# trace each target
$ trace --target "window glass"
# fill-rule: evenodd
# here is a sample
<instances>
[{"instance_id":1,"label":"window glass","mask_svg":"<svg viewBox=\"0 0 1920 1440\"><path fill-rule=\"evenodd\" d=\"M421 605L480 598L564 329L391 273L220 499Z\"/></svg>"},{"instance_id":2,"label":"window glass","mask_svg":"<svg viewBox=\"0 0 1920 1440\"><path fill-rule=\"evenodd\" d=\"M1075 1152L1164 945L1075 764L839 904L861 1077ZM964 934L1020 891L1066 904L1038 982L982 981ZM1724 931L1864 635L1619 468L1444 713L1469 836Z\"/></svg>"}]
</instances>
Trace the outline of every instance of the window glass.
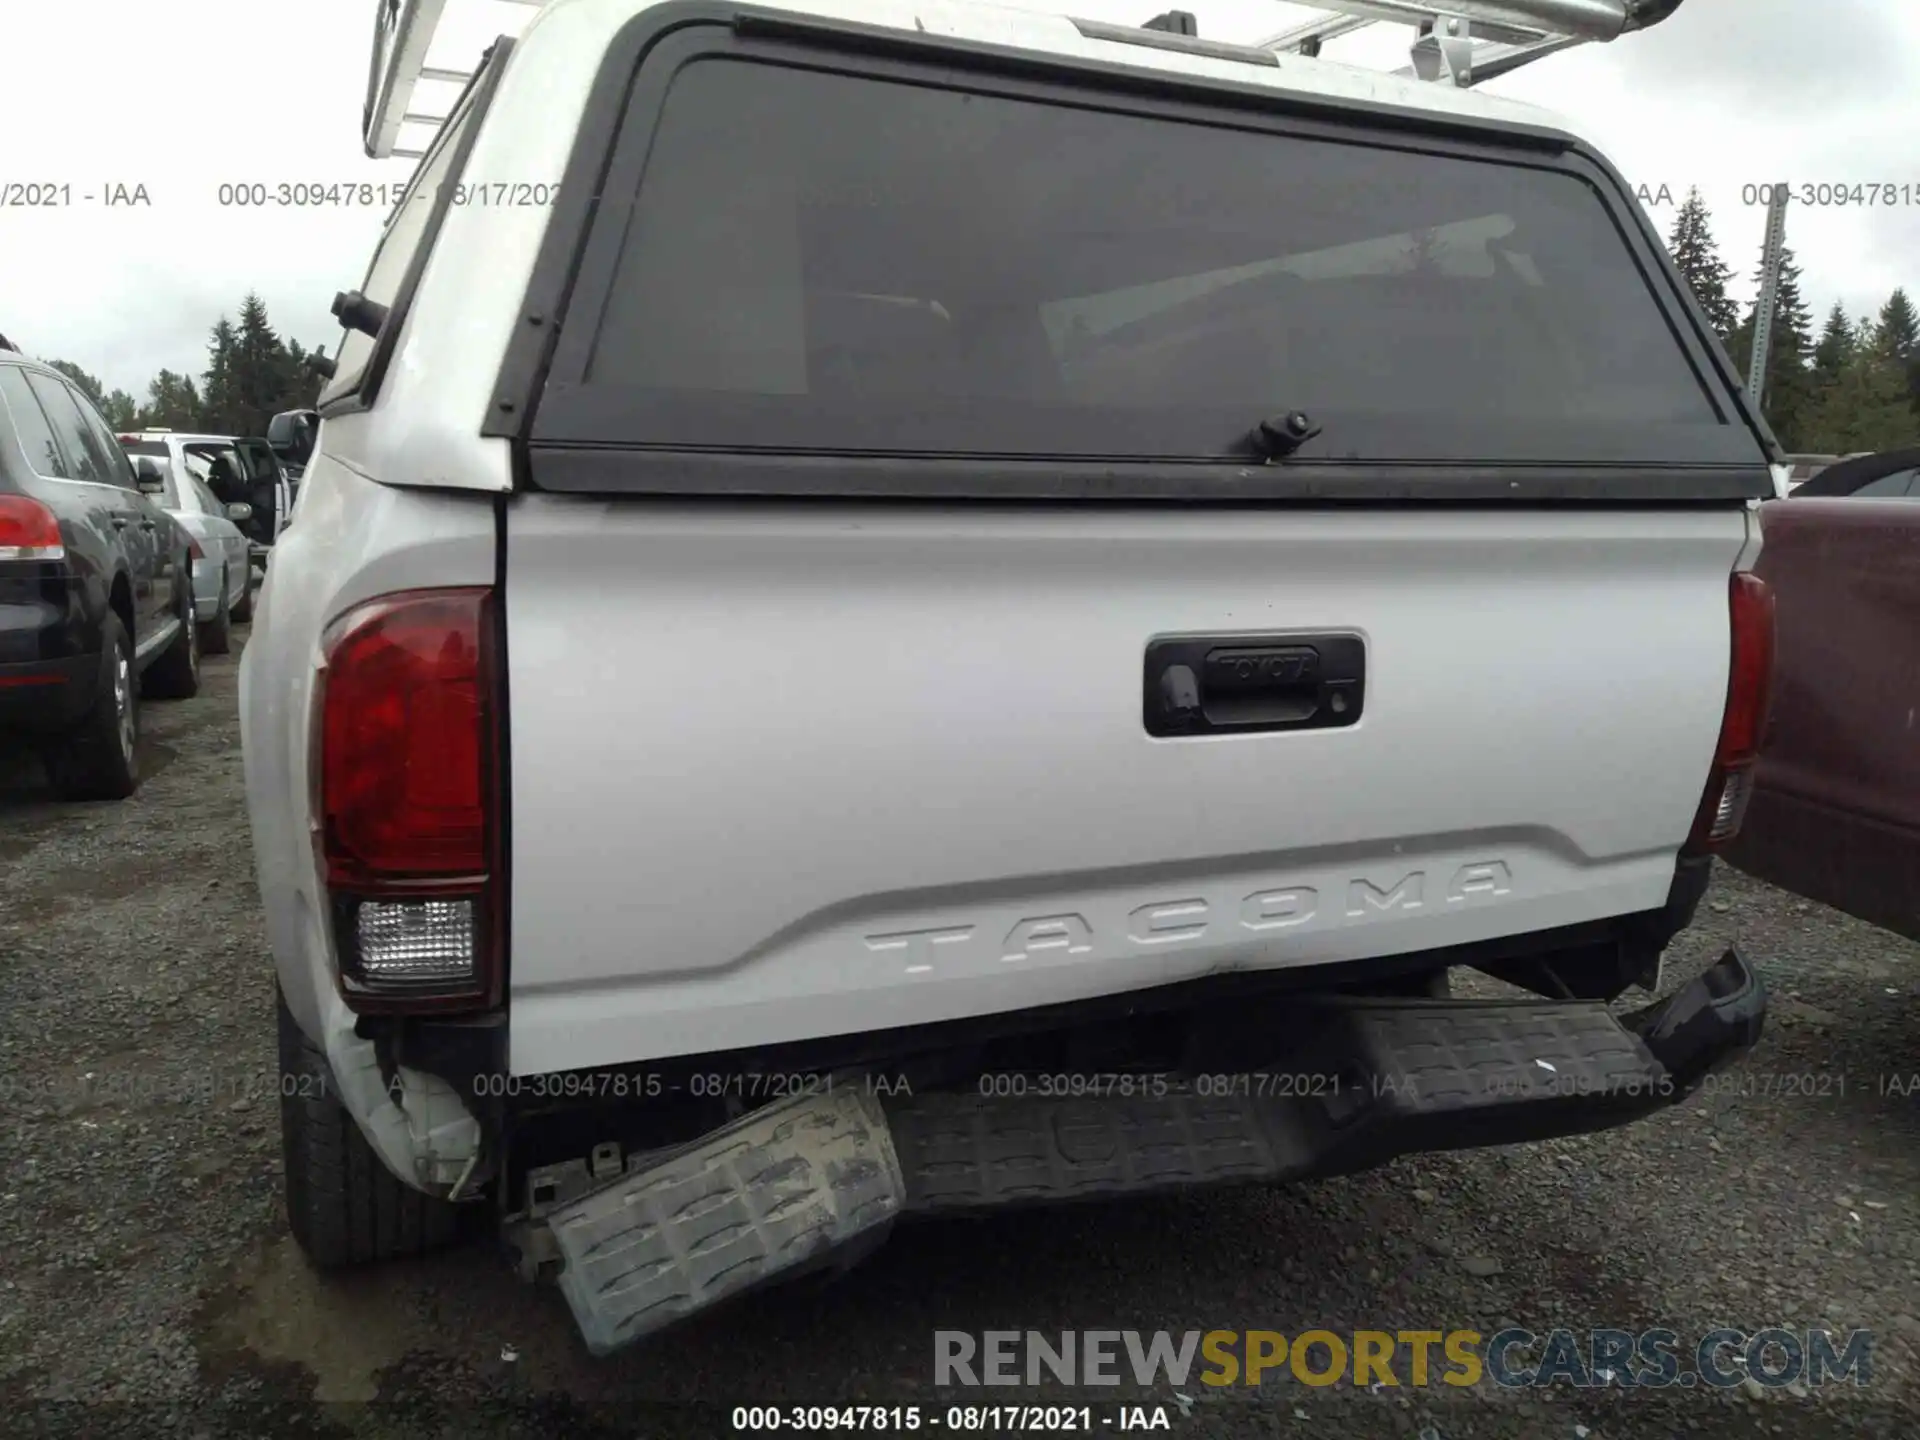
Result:
<instances>
[{"instance_id":1,"label":"window glass","mask_svg":"<svg viewBox=\"0 0 1920 1440\"><path fill-rule=\"evenodd\" d=\"M224 517L226 510L202 479L189 475L186 482L187 497L191 502L191 508L196 508L202 513L210 515Z\"/></svg>"},{"instance_id":2,"label":"window glass","mask_svg":"<svg viewBox=\"0 0 1920 1440\"><path fill-rule=\"evenodd\" d=\"M586 367L585 386L695 403L712 434L668 440L725 444L733 416L753 415L756 437L859 450L877 420L967 452L1100 454L1116 419L1154 455L1206 457L1265 419L1296 409L1347 417L1335 448L1365 459L1369 416L1565 428L1685 426L1717 431L1721 422L1612 216L1585 180L1547 168L1273 134L728 60L689 65L670 88Z\"/></svg>"},{"instance_id":3,"label":"window glass","mask_svg":"<svg viewBox=\"0 0 1920 1440\"><path fill-rule=\"evenodd\" d=\"M114 467L90 433L78 400L65 382L28 371L26 378L56 435L73 471L72 478L92 483L114 484Z\"/></svg>"},{"instance_id":4,"label":"window glass","mask_svg":"<svg viewBox=\"0 0 1920 1440\"><path fill-rule=\"evenodd\" d=\"M79 404L87 430L108 472L110 482L127 489L137 491L137 478L133 470L131 461L119 444L116 437L86 397L75 389L74 394Z\"/></svg>"},{"instance_id":5,"label":"window glass","mask_svg":"<svg viewBox=\"0 0 1920 1440\"><path fill-rule=\"evenodd\" d=\"M1863 486L1853 493L1860 498L1905 498L1913 495L1916 477L1920 475L1920 470L1903 470L1880 478Z\"/></svg>"},{"instance_id":6,"label":"window glass","mask_svg":"<svg viewBox=\"0 0 1920 1440\"><path fill-rule=\"evenodd\" d=\"M278 484L283 474L284 467L272 450L265 442L261 441L254 444L253 449L256 460L257 478L265 483Z\"/></svg>"},{"instance_id":7,"label":"window glass","mask_svg":"<svg viewBox=\"0 0 1920 1440\"><path fill-rule=\"evenodd\" d=\"M228 444L202 443L183 445L189 471L203 478L214 493L231 501L246 500L248 488L245 463L238 448Z\"/></svg>"},{"instance_id":8,"label":"window glass","mask_svg":"<svg viewBox=\"0 0 1920 1440\"><path fill-rule=\"evenodd\" d=\"M41 477L73 479L69 466L42 407L27 383L27 372L18 366L0 364L0 399L4 399L18 443L31 469Z\"/></svg>"}]
</instances>

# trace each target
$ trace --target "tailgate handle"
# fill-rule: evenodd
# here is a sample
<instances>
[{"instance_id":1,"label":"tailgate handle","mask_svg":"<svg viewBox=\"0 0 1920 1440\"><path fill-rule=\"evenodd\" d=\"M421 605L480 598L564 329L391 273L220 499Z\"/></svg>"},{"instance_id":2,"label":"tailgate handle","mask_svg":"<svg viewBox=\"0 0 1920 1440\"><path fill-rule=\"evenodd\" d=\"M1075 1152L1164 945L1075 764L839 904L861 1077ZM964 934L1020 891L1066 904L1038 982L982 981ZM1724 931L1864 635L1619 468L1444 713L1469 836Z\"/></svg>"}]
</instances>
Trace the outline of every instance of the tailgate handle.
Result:
<instances>
[{"instance_id":1,"label":"tailgate handle","mask_svg":"<svg viewBox=\"0 0 1920 1440\"><path fill-rule=\"evenodd\" d=\"M1342 634L1275 637L1202 637L1156 640L1147 647L1145 683L1145 723L1150 734L1164 736L1345 727L1359 718L1364 697L1365 649L1359 636Z\"/></svg>"},{"instance_id":2,"label":"tailgate handle","mask_svg":"<svg viewBox=\"0 0 1920 1440\"><path fill-rule=\"evenodd\" d=\"M1203 709L1219 721L1297 721L1310 718L1320 705L1319 654L1308 646L1271 648L1221 648L1206 654L1200 677L1200 698Z\"/></svg>"}]
</instances>

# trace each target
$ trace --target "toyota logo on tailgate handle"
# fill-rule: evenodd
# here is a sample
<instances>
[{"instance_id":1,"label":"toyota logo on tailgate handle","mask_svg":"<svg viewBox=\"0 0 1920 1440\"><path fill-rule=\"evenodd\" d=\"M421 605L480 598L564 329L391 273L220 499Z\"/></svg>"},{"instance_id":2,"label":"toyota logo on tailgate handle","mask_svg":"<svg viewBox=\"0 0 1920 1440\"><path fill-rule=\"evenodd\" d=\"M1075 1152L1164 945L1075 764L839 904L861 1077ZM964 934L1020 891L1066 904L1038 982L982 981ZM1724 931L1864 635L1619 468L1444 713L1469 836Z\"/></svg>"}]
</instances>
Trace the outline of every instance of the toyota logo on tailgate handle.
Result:
<instances>
[{"instance_id":1,"label":"toyota logo on tailgate handle","mask_svg":"<svg viewBox=\"0 0 1920 1440\"><path fill-rule=\"evenodd\" d=\"M1329 634L1265 639L1258 637L1197 637L1158 640L1147 646L1145 682L1145 725L1150 734L1161 736L1331 728L1353 725L1360 717L1364 695L1365 646L1358 635Z\"/></svg>"}]
</instances>

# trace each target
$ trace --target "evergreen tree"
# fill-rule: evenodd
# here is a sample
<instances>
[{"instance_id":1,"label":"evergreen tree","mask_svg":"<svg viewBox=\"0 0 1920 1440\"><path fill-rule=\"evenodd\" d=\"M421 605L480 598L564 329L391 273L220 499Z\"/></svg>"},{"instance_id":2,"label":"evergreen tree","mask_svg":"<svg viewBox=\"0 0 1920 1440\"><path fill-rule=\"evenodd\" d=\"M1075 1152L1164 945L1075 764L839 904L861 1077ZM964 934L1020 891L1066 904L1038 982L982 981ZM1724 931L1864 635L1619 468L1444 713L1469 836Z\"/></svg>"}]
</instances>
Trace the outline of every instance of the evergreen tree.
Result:
<instances>
[{"instance_id":1,"label":"evergreen tree","mask_svg":"<svg viewBox=\"0 0 1920 1440\"><path fill-rule=\"evenodd\" d=\"M275 411L307 407L314 401L320 387L318 376L310 369L311 362L323 353L323 349L310 351L296 340L289 337L285 343L285 361Z\"/></svg>"},{"instance_id":2,"label":"evergreen tree","mask_svg":"<svg viewBox=\"0 0 1920 1440\"><path fill-rule=\"evenodd\" d=\"M271 326L263 301L252 291L243 298L233 359L232 386L236 410L233 434L262 435L285 390L289 375L287 349Z\"/></svg>"},{"instance_id":3,"label":"evergreen tree","mask_svg":"<svg viewBox=\"0 0 1920 1440\"><path fill-rule=\"evenodd\" d=\"M249 436L263 435L272 416L279 411L309 405L315 392L314 377L305 369L308 352L295 341L285 341L275 332L262 299L251 291L241 301L238 324L223 315L210 334L208 367L203 377L205 427L215 433Z\"/></svg>"},{"instance_id":4,"label":"evergreen tree","mask_svg":"<svg viewBox=\"0 0 1920 1440\"><path fill-rule=\"evenodd\" d=\"M1762 403L1763 412L1782 446L1790 452L1804 451L1803 433L1815 399L1815 383L1809 364L1814 349L1810 318L1801 287L1801 273L1790 248L1783 253ZM1759 297L1757 293L1754 305L1728 347L1742 376L1749 370Z\"/></svg>"},{"instance_id":5,"label":"evergreen tree","mask_svg":"<svg viewBox=\"0 0 1920 1440\"><path fill-rule=\"evenodd\" d=\"M1904 288L1897 288L1879 313L1877 339L1888 348L1893 357L1904 364L1920 355L1920 319Z\"/></svg>"},{"instance_id":6,"label":"evergreen tree","mask_svg":"<svg viewBox=\"0 0 1920 1440\"><path fill-rule=\"evenodd\" d=\"M1904 370L1895 349L1895 336L1884 327L1868 344L1860 346L1834 385L1824 392L1807 417L1808 440L1819 453L1843 454L1920 446L1920 420L1911 407Z\"/></svg>"},{"instance_id":7,"label":"evergreen tree","mask_svg":"<svg viewBox=\"0 0 1920 1440\"><path fill-rule=\"evenodd\" d=\"M1916 316L1915 307L1902 287L1895 290L1880 313L1879 325L1889 338L1904 373L1911 408L1920 415L1920 317Z\"/></svg>"},{"instance_id":8,"label":"evergreen tree","mask_svg":"<svg viewBox=\"0 0 1920 1440\"><path fill-rule=\"evenodd\" d=\"M1861 349L1861 336L1840 302L1834 302L1814 350L1811 371L1812 391L1801 438L1815 452L1829 453L1827 443L1830 433L1842 422L1839 407L1845 403L1835 399L1835 392Z\"/></svg>"},{"instance_id":9,"label":"evergreen tree","mask_svg":"<svg viewBox=\"0 0 1920 1440\"><path fill-rule=\"evenodd\" d=\"M297 340L290 337L286 341L287 364L282 387L282 395L299 393L309 380L308 365L312 356ZM281 409L293 408L282 404Z\"/></svg>"},{"instance_id":10,"label":"evergreen tree","mask_svg":"<svg viewBox=\"0 0 1920 1440\"><path fill-rule=\"evenodd\" d=\"M1856 333L1841 303L1835 302L1828 316L1813 355L1813 373L1817 387L1823 390L1837 381L1854 355L1857 346Z\"/></svg>"},{"instance_id":11,"label":"evergreen tree","mask_svg":"<svg viewBox=\"0 0 1920 1440\"><path fill-rule=\"evenodd\" d=\"M1733 335L1740 320L1737 306L1726 291L1733 272L1721 258L1711 230L1710 217L1697 185L1690 190L1677 216L1668 246L1676 267L1688 283L1712 327L1725 345Z\"/></svg>"},{"instance_id":12,"label":"evergreen tree","mask_svg":"<svg viewBox=\"0 0 1920 1440\"><path fill-rule=\"evenodd\" d=\"M208 431L220 434L235 433L241 410L237 387L239 336L230 320L223 314L212 328L208 345L209 363L203 377L201 393L205 418L203 424Z\"/></svg>"},{"instance_id":13,"label":"evergreen tree","mask_svg":"<svg viewBox=\"0 0 1920 1440\"><path fill-rule=\"evenodd\" d=\"M209 428L202 400L190 377L162 369L150 385L147 405L139 420L139 428L162 428L191 431Z\"/></svg>"},{"instance_id":14,"label":"evergreen tree","mask_svg":"<svg viewBox=\"0 0 1920 1440\"><path fill-rule=\"evenodd\" d=\"M111 427L117 431L127 431L137 428L140 414L139 405L129 393L116 388L107 395L101 407L104 416Z\"/></svg>"}]
</instances>

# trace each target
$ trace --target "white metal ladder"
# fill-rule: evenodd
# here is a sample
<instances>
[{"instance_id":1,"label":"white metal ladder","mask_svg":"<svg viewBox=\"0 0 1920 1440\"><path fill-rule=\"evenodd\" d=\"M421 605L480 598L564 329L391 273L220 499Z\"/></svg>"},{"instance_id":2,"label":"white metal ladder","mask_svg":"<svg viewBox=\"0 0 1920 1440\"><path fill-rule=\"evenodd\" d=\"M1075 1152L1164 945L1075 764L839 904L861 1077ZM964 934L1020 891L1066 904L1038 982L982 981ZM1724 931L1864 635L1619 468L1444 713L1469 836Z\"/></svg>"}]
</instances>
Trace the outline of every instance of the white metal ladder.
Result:
<instances>
[{"instance_id":1,"label":"white metal ladder","mask_svg":"<svg viewBox=\"0 0 1920 1440\"><path fill-rule=\"evenodd\" d=\"M1465 87L1504 74L1543 56L1581 44L1611 41L1629 32L1650 27L1675 12L1683 0L1311 0L1316 8L1336 12L1261 39L1258 48L1317 56L1324 42L1378 23L1403 23L1415 28L1411 66L1396 73Z\"/></svg>"},{"instance_id":2,"label":"white metal ladder","mask_svg":"<svg viewBox=\"0 0 1920 1440\"><path fill-rule=\"evenodd\" d=\"M1398 73L1464 87L1503 74L1540 57L1578 44L1609 41L1660 22L1677 9L1683 0L1311 0L1315 8L1334 12L1256 42L1256 48L1316 56L1323 42L1381 22L1413 26L1412 65ZM401 146L402 127L428 127L434 133L447 116L416 109L420 84L464 84L471 78L467 71L428 66L427 55L447 9L447 0L377 0L377 18L363 122L363 143L370 158L420 157L427 144ZM545 0L502 0L537 10Z\"/></svg>"},{"instance_id":3,"label":"white metal ladder","mask_svg":"<svg viewBox=\"0 0 1920 1440\"><path fill-rule=\"evenodd\" d=\"M471 71L432 67L425 63L446 11L448 0L378 0L367 93L363 114L363 146L371 158L419 158L447 115L416 110L417 92L421 83L465 85L471 78ZM429 138L416 147L399 145L404 126L430 126ZM546 0L507 0L536 11Z\"/></svg>"}]
</instances>

